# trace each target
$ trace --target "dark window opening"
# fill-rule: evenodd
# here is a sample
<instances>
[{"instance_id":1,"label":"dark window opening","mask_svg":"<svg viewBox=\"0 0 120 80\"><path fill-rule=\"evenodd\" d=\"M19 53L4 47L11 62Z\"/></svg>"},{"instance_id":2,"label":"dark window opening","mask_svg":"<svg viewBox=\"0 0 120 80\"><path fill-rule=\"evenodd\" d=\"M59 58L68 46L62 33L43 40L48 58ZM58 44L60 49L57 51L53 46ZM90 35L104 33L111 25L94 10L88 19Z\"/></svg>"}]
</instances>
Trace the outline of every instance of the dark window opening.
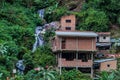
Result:
<instances>
[{"instance_id":1,"label":"dark window opening","mask_svg":"<svg viewBox=\"0 0 120 80\"><path fill-rule=\"evenodd\" d=\"M62 49L65 49L66 43L66 39L64 38L62 38Z\"/></svg>"},{"instance_id":2,"label":"dark window opening","mask_svg":"<svg viewBox=\"0 0 120 80\"><path fill-rule=\"evenodd\" d=\"M71 30L71 27L66 27L66 30Z\"/></svg>"},{"instance_id":3,"label":"dark window opening","mask_svg":"<svg viewBox=\"0 0 120 80\"><path fill-rule=\"evenodd\" d=\"M76 69L73 67L64 67L66 68L62 68L68 71L71 70Z\"/></svg>"},{"instance_id":4,"label":"dark window opening","mask_svg":"<svg viewBox=\"0 0 120 80\"><path fill-rule=\"evenodd\" d=\"M73 53L62 53L62 58L66 58L65 59L70 61L74 60L76 55Z\"/></svg>"},{"instance_id":5,"label":"dark window opening","mask_svg":"<svg viewBox=\"0 0 120 80\"><path fill-rule=\"evenodd\" d=\"M94 63L93 66L94 69L100 69L100 63Z\"/></svg>"},{"instance_id":6,"label":"dark window opening","mask_svg":"<svg viewBox=\"0 0 120 80\"><path fill-rule=\"evenodd\" d=\"M91 60L91 54L79 53L78 55L78 59L82 60L82 62L88 62L88 60Z\"/></svg>"},{"instance_id":7,"label":"dark window opening","mask_svg":"<svg viewBox=\"0 0 120 80\"><path fill-rule=\"evenodd\" d=\"M66 20L66 23L71 23L71 20Z\"/></svg>"},{"instance_id":8,"label":"dark window opening","mask_svg":"<svg viewBox=\"0 0 120 80\"><path fill-rule=\"evenodd\" d=\"M97 50L109 50L110 48L110 46L101 46L99 47L100 46L96 47L99 49Z\"/></svg>"},{"instance_id":9,"label":"dark window opening","mask_svg":"<svg viewBox=\"0 0 120 80\"><path fill-rule=\"evenodd\" d=\"M110 67L109 63L107 66L108 67Z\"/></svg>"},{"instance_id":10,"label":"dark window opening","mask_svg":"<svg viewBox=\"0 0 120 80\"><path fill-rule=\"evenodd\" d=\"M99 42L99 37L97 37L97 42Z\"/></svg>"},{"instance_id":11,"label":"dark window opening","mask_svg":"<svg viewBox=\"0 0 120 80\"><path fill-rule=\"evenodd\" d=\"M91 72L91 68L79 68L77 69L83 73L90 73Z\"/></svg>"},{"instance_id":12,"label":"dark window opening","mask_svg":"<svg viewBox=\"0 0 120 80\"><path fill-rule=\"evenodd\" d=\"M105 35L103 38L104 39L106 39Z\"/></svg>"}]
</instances>

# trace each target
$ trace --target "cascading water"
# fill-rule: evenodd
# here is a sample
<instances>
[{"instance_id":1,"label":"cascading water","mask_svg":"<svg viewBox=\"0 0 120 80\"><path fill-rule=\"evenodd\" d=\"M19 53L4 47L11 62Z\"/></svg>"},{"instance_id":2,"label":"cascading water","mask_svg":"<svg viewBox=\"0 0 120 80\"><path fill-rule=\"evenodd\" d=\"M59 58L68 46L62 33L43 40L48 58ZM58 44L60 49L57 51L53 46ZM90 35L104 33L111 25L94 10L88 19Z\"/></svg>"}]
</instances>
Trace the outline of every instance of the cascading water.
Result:
<instances>
[{"instance_id":1,"label":"cascading water","mask_svg":"<svg viewBox=\"0 0 120 80\"><path fill-rule=\"evenodd\" d=\"M39 10L38 11L39 17L42 19L44 19L44 14L45 10L43 9Z\"/></svg>"},{"instance_id":2,"label":"cascading water","mask_svg":"<svg viewBox=\"0 0 120 80\"><path fill-rule=\"evenodd\" d=\"M34 52L38 46L42 46L44 42L41 32L42 30L42 26L38 26L37 28L36 26L35 33L35 43L34 43L32 52Z\"/></svg>"},{"instance_id":3,"label":"cascading water","mask_svg":"<svg viewBox=\"0 0 120 80\"><path fill-rule=\"evenodd\" d=\"M38 46L42 46L44 42L41 32L42 30L42 26L37 26L35 30L35 42L33 46L32 52L34 52ZM39 17L42 19L44 19L44 11L46 10L43 9L39 9L41 10L38 10Z\"/></svg>"},{"instance_id":4,"label":"cascading water","mask_svg":"<svg viewBox=\"0 0 120 80\"><path fill-rule=\"evenodd\" d=\"M45 43L44 42L42 34L45 33L46 30L49 29L54 28L54 30L59 29L60 25L61 24L57 21L53 22L52 22L48 24L46 24L42 26L37 26L35 30L35 42L33 46L32 52L33 52L38 48L36 47L41 46ZM38 11L40 18L44 19L44 11L46 10L42 9Z\"/></svg>"}]
</instances>

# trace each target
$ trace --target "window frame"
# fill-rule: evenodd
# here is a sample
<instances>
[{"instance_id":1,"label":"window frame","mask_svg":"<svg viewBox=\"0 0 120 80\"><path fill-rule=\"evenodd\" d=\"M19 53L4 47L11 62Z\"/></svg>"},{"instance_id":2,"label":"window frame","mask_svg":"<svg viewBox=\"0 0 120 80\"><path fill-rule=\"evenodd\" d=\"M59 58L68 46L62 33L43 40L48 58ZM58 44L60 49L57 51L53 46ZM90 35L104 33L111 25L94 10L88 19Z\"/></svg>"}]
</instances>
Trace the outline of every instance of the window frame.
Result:
<instances>
[{"instance_id":1,"label":"window frame","mask_svg":"<svg viewBox=\"0 0 120 80\"><path fill-rule=\"evenodd\" d=\"M71 27L67 26L69 27L65 27L65 30L71 30Z\"/></svg>"},{"instance_id":2,"label":"window frame","mask_svg":"<svg viewBox=\"0 0 120 80\"><path fill-rule=\"evenodd\" d=\"M71 23L71 19L66 19L65 22L67 23Z\"/></svg>"}]
</instances>

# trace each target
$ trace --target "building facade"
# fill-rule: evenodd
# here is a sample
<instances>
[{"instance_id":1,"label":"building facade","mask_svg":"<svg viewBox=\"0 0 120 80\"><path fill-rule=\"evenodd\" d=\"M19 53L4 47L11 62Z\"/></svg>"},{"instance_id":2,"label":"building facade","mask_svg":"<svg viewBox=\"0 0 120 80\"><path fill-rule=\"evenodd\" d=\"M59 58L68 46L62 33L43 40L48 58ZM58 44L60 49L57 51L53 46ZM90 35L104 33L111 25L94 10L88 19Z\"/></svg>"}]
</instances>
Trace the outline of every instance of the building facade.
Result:
<instances>
[{"instance_id":1,"label":"building facade","mask_svg":"<svg viewBox=\"0 0 120 80\"><path fill-rule=\"evenodd\" d=\"M98 32L100 33L96 33L98 34L96 46L98 50L109 50L111 46L110 33L111 32Z\"/></svg>"},{"instance_id":2,"label":"building facade","mask_svg":"<svg viewBox=\"0 0 120 80\"><path fill-rule=\"evenodd\" d=\"M109 52L109 51L111 47L111 41L110 32L98 32L100 33L96 33L98 34L96 44L97 52L96 57L101 58L107 57L105 56L110 53Z\"/></svg>"},{"instance_id":3,"label":"building facade","mask_svg":"<svg viewBox=\"0 0 120 80\"><path fill-rule=\"evenodd\" d=\"M97 71L107 71L116 70L117 68L117 60L114 58L110 58L112 59L105 59L95 60L94 63L94 70Z\"/></svg>"},{"instance_id":4,"label":"building facade","mask_svg":"<svg viewBox=\"0 0 120 80\"><path fill-rule=\"evenodd\" d=\"M79 70L82 72L90 73L93 74L93 55L96 51L96 40L97 34L93 32L89 32L85 31L83 32L77 31L75 30L75 26L76 22L75 15L69 15L67 16L63 16L61 19L61 27L58 31L54 32L56 33L56 35L52 42L52 49L55 54L56 54L57 62L58 66L60 70L60 74L62 69L62 68L69 69L67 70L74 68L75 68Z\"/></svg>"}]
</instances>

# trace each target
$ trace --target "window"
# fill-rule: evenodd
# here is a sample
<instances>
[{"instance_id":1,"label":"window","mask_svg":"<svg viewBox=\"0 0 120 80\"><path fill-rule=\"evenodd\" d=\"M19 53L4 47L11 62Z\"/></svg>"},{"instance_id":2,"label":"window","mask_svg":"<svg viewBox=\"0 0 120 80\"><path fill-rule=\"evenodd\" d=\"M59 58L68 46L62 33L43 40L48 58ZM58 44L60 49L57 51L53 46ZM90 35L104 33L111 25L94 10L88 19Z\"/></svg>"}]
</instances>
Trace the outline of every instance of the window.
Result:
<instances>
[{"instance_id":1,"label":"window","mask_svg":"<svg viewBox=\"0 0 120 80\"><path fill-rule=\"evenodd\" d=\"M78 55L78 59L82 60L82 62L88 62L88 59L92 59L90 57L92 56L84 53L79 53Z\"/></svg>"},{"instance_id":2,"label":"window","mask_svg":"<svg viewBox=\"0 0 120 80\"><path fill-rule=\"evenodd\" d=\"M68 61L70 61L74 60L76 55L73 53L62 53L62 58L64 58Z\"/></svg>"},{"instance_id":3,"label":"window","mask_svg":"<svg viewBox=\"0 0 120 80\"><path fill-rule=\"evenodd\" d=\"M71 20L66 20L66 23L71 23Z\"/></svg>"},{"instance_id":4,"label":"window","mask_svg":"<svg viewBox=\"0 0 120 80\"><path fill-rule=\"evenodd\" d=\"M97 37L97 42L99 42L99 37Z\"/></svg>"},{"instance_id":5,"label":"window","mask_svg":"<svg viewBox=\"0 0 120 80\"><path fill-rule=\"evenodd\" d=\"M110 67L109 63L108 65L107 63L107 67Z\"/></svg>"},{"instance_id":6,"label":"window","mask_svg":"<svg viewBox=\"0 0 120 80\"><path fill-rule=\"evenodd\" d=\"M71 27L66 27L66 30L71 30Z\"/></svg>"},{"instance_id":7,"label":"window","mask_svg":"<svg viewBox=\"0 0 120 80\"><path fill-rule=\"evenodd\" d=\"M105 35L103 38L104 39L106 39Z\"/></svg>"}]
</instances>

